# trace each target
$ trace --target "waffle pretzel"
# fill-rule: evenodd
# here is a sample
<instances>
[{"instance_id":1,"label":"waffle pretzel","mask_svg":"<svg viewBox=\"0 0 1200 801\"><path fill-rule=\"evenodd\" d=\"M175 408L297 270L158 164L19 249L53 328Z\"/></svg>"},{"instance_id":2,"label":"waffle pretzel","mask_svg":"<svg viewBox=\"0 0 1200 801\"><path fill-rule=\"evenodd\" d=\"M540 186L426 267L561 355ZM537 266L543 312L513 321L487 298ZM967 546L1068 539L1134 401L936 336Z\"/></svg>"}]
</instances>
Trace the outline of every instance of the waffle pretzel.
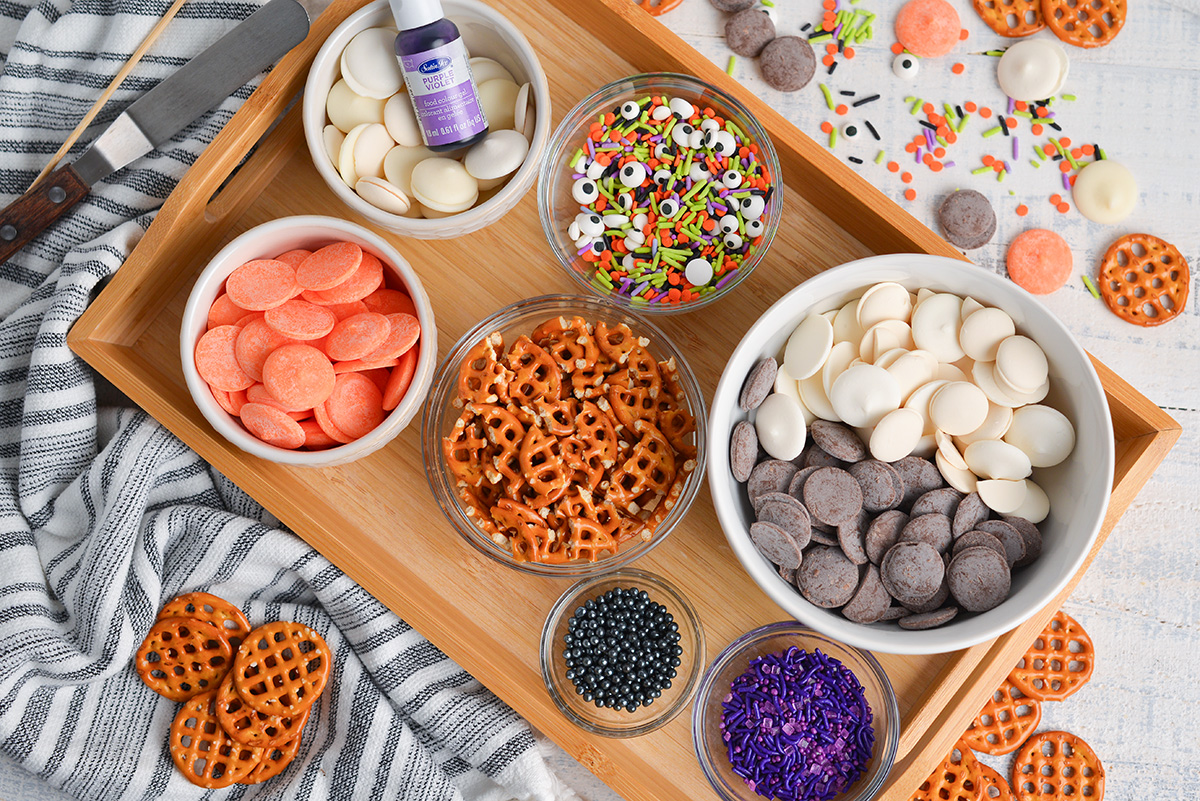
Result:
<instances>
[{"instance_id":1,"label":"waffle pretzel","mask_svg":"<svg viewBox=\"0 0 1200 801\"><path fill-rule=\"evenodd\" d=\"M610 360L619 367L626 364L632 351L637 347L644 344L634 334L627 324L620 323L610 327L605 321L600 321L595 324L594 333L598 348Z\"/></svg>"},{"instance_id":2,"label":"waffle pretzel","mask_svg":"<svg viewBox=\"0 0 1200 801\"><path fill-rule=\"evenodd\" d=\"M443 456L449 470L461 484L472 487L477 487L484 481L486 468L489 463L490 449L483 423L479 418L475 406L469 403L455 423L451 433L442 439Z\"/></svg>"},{"instance_id":3,"label":"waffle pretzel","mask_svg":"<svg viewBox=\"0 0 1200 801\"><path fill-rule=\"evenodd\" d=\"M650 390L644 387L634 386L623 386L619 384L612 384L608 391L607 399L618 422L630 430L634 430L634 423L639 420L654 423L657 419L657 414L654 397L650 394Z\"/></svg>"},{"instance_id":4,"label":"waffle pretzel","mask_svg":"<svg viewBox=\"0 0 1200 801\"><path fill-rule=\"evenodd\" d=\"M1102 801L1104 795L1105 773L1102 763L1091 747L1075 735L1061 731L1040 732L1030 738L1018 753L1013 764L1011 788L1018 801L1064 801L1069 798L1087 798L1091 801Z\"/></svg>"},{"instance_id":5,"label":"waffle pretzel","mask_svg":"<svg viewBox=\"0 0 1200 801\"><path fill-rule=\"evenodd\" d=\"M980 761L977 766L977 771L982 781L982 788L981 801L1017 801L1007 780L994 769Z\"/></svg>"},{"instance_id":6,"label":"waffle pretzel","mask_svg":"<svg viewBox=\"0 0 1200 801\"><path fill-rule=\"evenodd\" d=\"M568 319L561 316L545 322L535 329L531 337L533 341L547 350L562 371L569 374L597 362L599 354L599 349L588 324L578 316Z\"/></svg>"},{"instance_id":7,"label":"waffle pretzel","mask_svg":"<svg viewBox=\"0 0 1200 801\"><path fill-rule=\"evenodd\" d=\"M280 621L270 623L255 629L243 643L234 661L233 686L244 702L254 710L270 715L298 715L311 708L325 687L331 670L332 654L322 636L303 624Z\"/></svg>"},{"instance_id":8,"label":"waffle pretzel","mask_svg":"<svg viewBox=\"0 0 1200 801\"><path fill-rule=\"evenodd\" d=\"M1094 667L1095 653L1094 646L1087 633L1078 622L1060 610L1053 617L1010 673L1009 680L1025 695L1041 701L1062 700L1079 690L1090 678Z\"/></svg>"},{"instance_id":9,"label":"waffle pretzel","mask_svg":"<svg viewBox=\"0 0 1200 801\"><path fill-rule=\"evenodd\" d=\"M485 479L493 484L502 482L519 483L523 477L521 470L519 457L521 445L526 435L526 428L513 412L507 408L492 404L477 406L472 404L469 408L477 414L486 438L493 447L485 458L483 468Z\"/></svg>"},{"instance_id":10,"label":"waffle pretzel","mask_svg":"<svg viewBox=\"0 0 1200 801\"><path fill-rule=\"evenodd\" d=\"M974 9L985 24L999 35L1011 38L1017 38L1027 36L1042 30L1046 25L1041 8L1041 0L973 0Z\"/></svg>"},{"instance_id":11,"label":"waffle pretzel","mask_svg":"<svg viewBox=\"0 0 1200 801\"><path fill-rule=\"evenodd\" d=\"M173 617L183 617L196 619L212 623L222 630L235 653L243 638L250 632L251 627L243 612L235 605L217 596L202 592L194 592L178 596L165 604L158 614L156 620L161 620Z\"/></svg>"},{"instance_id":12,"label":"waffle pretzel","mask_svg":"<svg viewBox=\"0 0 1200 801\"><path fill-rule=\"evenodd\" d=\"M511 347L504 358L505 365L513 374L507 388L510 399L521 406L530 406L536 401L546 400L551 401L557 400L562 396L563 382L562 373L555 361L546 350L532 341L529 337L522 335Z\"/></svg>"},{"instance_id":13,"label":"waffle pretzel","mask_svg":"<svg viewBox=\"0 0 1200 801\"><path fill-rule=\"evenodd\" d=\"M987 701L963 735L963 741L974 750L996 756L1005 755L1017 749L1037 727L1041 718L1041 706L1038 700L1024 695L1007 678Z\"/></svg>"},{"instance_id":14,"label":"waffle pretzel","mask_svg":"<svg viewBox=\"0 0 1200 801\"><path fill-rule=\"evenodd\" d=\"M1041 0L1041 10L1046 26L1061 40L1069 44L1084 48L1104 47L1117 36L1124 24L1127 12L1126 0Z\"/></svg>"},{"instance_id":15,"label":"waffle pretzel","mask_svg":"<svg viewBox=\"0 0 1200 801\"><path fill-rule=\"evenodd\" d=\"M1190 271L1186 260L1175 246L1149 234L1129 234L1118 239L1106 252L1101 263L1099 282L1102 296L1109 309L1120 318L1140 326L1156 326L1168 322L1183 312L1188 298L1190 279ZM1142 250L1142 256L1134 252L1135 246Z\"/></svg>"},{"instance_id":16,"label":"waffle pretzel","mask_svg":"<svg viewBox=\"0 0 1200 801\"><path fill-rule=\"evenodd\" d=\"M681 4L682 0L635 0L637 5L653 16L659 16L672 10Z\"/></svg>"},{"instance_id":17,"label":"waffle pretzel","mask_svg":"<svg viewBox=\"0 0 1200 801\"><path fill-rule=\"evenodd\" d=\"M536 508L547 506L558 500L566 491L570 481L567 467L564 463L561 452L561 446L558 439L535 428L529 428L520 446L519 461L525 481L537 496L530 505Z\"/></svg>"},{"instance_id":18,"label":"waffle pretzel","mask_svg":"<svg viewBox=\"0 0 1200 801\"><path fill-rule=\"evenodd\" d=\"M250 708L241 698L234 687L232 672L227 675L218 688L214 702L215 712L223 729L236 743L247 746L263 748L276 748L294 739L298 739L311 713L311 708L295 715L268 715Z\"/></svg>"},{"instance_id":19,"label":"waffle pretzel","mask_svg":"<svg viewBox=\"0 0 1200 801\"><path fill-rule=\"evenodd\" d=\"M681 497L683 488L691 474L695 470L697 463L695 459L688 458L677 471L674 481L665 496L660 498L657 506L652 510L650 515L645 519L643 527L634 533L642 535L644 539L650 539Z\"/></svg>"},{"instance_id":20,"label":"waffle pretzel","mask_svg":"<svg viewBox=\"0 0 1200 801\"><path fill-rule=\"evenodd\" d=\"M526 504L504 497L490 511L501 532L507 535L514 558L518 561L524 561L558 563L565 562L567 558L566 549L557 541L543 518L531 507Z\"/></svg>"},{"instance_id":21,"label":"waffle pretzel","mask_svg":"<svg viewBox=\"0 0 1200 801\"><path fill-rule=\"evenodd\" d=\"M537 413L535 420L550 434L557 437L567 437L573 435L576 430L576 419L579 415L581 406L578 398L569 397L553 401L538 401L535 405Z\"/></svg>"},{"instance_id":22,"label":"waffle pretzel","mask_svg":"<svg viewBox=\"0 0 1200 801\"><path fill-rule=\"evenodd\" d=\"M264 782L282 773L291 763L298 753L301 743L301 739L299 734L291 740L278 746L263 749L264 753L259 762L250 772L247 776L237 783L245 785L252 785Z\"/></svg>"},{"instance_id":23,"label":"waffle pretzel","mask_svg":"<svg viewBox=\"0 0 1200 801\"><path fill-rule=\"evenodd\" d=\"M232 649L223 631L212 623L191 618L171 617L155 622L135 655L135 669L144 682L157 693L173 701L185 701L208 690L215 690L230 668L232 660Z\"/></svg>"},{"instance_id":24,"label":"waffle pretzel","mask_svg":"<svg viewBox=\"0 0 1200 801\"><path fill-rule=\"evenodd\" d=\"M472 347L463 360L459 373L456 402L460 404L469 401L480 403L505 403L508 399L508 373L500 362L498 353L503 347L503 339L499 331L491 334Z\"/></svg>"},{"instance_id":25,"label":"waffle pretzel","mask_svg":"<svg viewBox=\"0 0 1200 801\"><path fill-rule=\"evenodd\" d=\"M971 750L960 740L911 797L911 801L981 801L983 785L978 769L979 763Z\"/></svg>"},{"instance_id":26,"label":"waffle pretzel","mask_svg":"<svg viewBox=\"0 0 1200 801\"><path fill-rule=\"evenodd\" d=\"M569 559L578 559L583 558L594 563L605 552L615 554L618 549L618 544L616 539L598 523L594 520L576 517L568 519L568 527L571 534L567 544L567 554Z\"/></svg>"},{"instance_id":27,"label":"waffle pretzel","mask_svg":"<svg viewBox=\"0 0 1200 801\"><path fill-rule=\"evenodd\" d=\"M212 689L200 694L189 700L178 711L169 731L169 751L176 766L192 784L210 789L228 787L249 775L263 757L263 749L245 746L233 741L220 725L215 709L216 690Z\"/></svg>"}]
</instances>

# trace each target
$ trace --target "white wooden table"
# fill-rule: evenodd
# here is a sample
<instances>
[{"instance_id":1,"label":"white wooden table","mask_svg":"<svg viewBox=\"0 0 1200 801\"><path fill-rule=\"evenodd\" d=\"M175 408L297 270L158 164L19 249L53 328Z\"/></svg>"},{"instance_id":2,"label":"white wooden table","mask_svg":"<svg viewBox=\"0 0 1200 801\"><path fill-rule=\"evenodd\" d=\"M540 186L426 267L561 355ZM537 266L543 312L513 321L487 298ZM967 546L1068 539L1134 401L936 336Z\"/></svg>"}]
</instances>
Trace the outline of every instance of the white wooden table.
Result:
<instances>
[{"instance_id":1,"label":"white wooden table","mask_svg":"<svg viewBox=\"0 0 1200 801\"><path fill-rule=\"evenodd\" d=\"M1030 227L1047 227L1063 235L1073 249L1077 272L1094 276L1099 257L1116 237L1135 230L1155 234L1177 245L1194 269L1200 269L1200 70L1194 53L1200 40L1200 17L1164 0L1135 3L1122 33L1108 48L1086 51L1068 47L1072 71L1063 90L1079 98L1053 106L1065 132L1075 143L1094 142L1133 171L1141 190L1138 210L1120 226L1102 226L1052 208L1047 197L1063 193L1058 171L1052 165L1034 169L1029 163L1032 141L1027 132L1012 175L999 185L992 175L972 176L984 153L1007 157L1009 142L980 138L984 123L976 114L951 152L958 166L935 175L902 150L918 129L903 98L914 94L936 104L974 102L1000 110L1005 99L994 79L996 58L972 54L1007 43L985 28L963 0L955 2L971 35L949 58L923 61L919 75L907 84L891 74L891 21L899 3L863 0L856 6L877 14L875 41L856 47L856 58L840 64L831 77L820 67L812 85L790 96L765 87L753 59L738 58L733 75L819 142L821 121L870 120L883 138L837 144L836 154L864 159L858 171L921 221L936 228L936 201L955 188L973 188L987 195L996 209L1000 227L993 242L969 255L982 267L1004 274L1004 255L1013 236ZM1084 346L1175 417L1185 428L1179 442L1121 522L1065 608L1089 630L1099 654L1092 682L1066 702L1045 704L1040 730L1062 728L1080 735L1094 747L1107 768L1107 799L1200 799L1200 485L1200 299L1192 299L1184 316L1161 328L1139 329L1119 321L1076 280L1043 302L1068 325ZM723 69L729 57L722 35L724 18L704 0L687 0L662 20ZM56 801L64 797L0 756L0 801ZM616 795L560 751L551 763L589 801L620 801ZM819 0L776 0L780 35L796 35L803 24L821 19ZM864 96L880 92L883 98L840 118L826 108L816 82ZM915 202L903 200L904 183L873 160L880 148L914 175ZM1009 759L986 759L1007 777ZM1018 202L1031 209L1023 219L1013 213ZM950 72L956 61L966 66L963 76Z\"/></svg>"}]
</instances>

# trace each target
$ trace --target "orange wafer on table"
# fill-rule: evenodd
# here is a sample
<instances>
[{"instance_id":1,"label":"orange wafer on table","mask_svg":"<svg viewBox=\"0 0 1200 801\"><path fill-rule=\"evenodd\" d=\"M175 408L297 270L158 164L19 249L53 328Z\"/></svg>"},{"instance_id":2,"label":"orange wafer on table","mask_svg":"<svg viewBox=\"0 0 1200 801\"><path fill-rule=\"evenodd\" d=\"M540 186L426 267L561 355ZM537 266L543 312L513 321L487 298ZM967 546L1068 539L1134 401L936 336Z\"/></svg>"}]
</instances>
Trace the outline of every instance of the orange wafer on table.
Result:
<instances>
[{"instance_id":1,"label":"orange wafer on table","mask_svg":"<svg viewBox=\"0 0 1200 801\"><path fill-rule=\"evenodd\" d=\"M264 714L249 707L238 694L233 685L233 676L231 671L220 684L214 701L215 711L221 726L231 739L242 745L264 748L277 747L299 738L311 712L311 708L295 714L275 715Z\"/></svg>"},{"instance_id":2,"label":"orange wafer on table","mask_svg":"<svg viewBox=\"0 0 1200 801\"><path fill-rule=\"evenodd\" d=\"M939 57L949 54L960 40L961 23L957 10L945 0L910 0L898 11L894 26L896 37L900 44L911 53L919 57Z\"/></svg>"},{"instance_id":3,"label":"orange wafer on table","mask_svg":"<svg viewBox=\"0 0 1200 801\"><path fill-rule=\"evenodd\" d=\"M135 669L144 682L157 693L173 701L184 701L209 689L215 690L230 668L232 651L224 632L212 623L190 618L172 617L155 622L135 655Z\"/></svg>"},{"instance_id":4,"label":"orange wafer on table","mask_svg":"<svg viewBox=\"0 0 1200 801\"><path fill-rule=\"evenodd\" d=\"M1184 311L1189 294L1190 271L1186 260L1175 246L1149 234L1130 234L1120 238L1109 247L1102 260L1098 280L1102 297L1110 310L1124 321L1143 326L1158 326L1173 319Z\"/></svg>"},{"instance_id":5,"label":"orange wafer on table","mask_svg":"<svg viewBox=\"0 0 1200 801\"><path fill-rule=\"evenodd\" d=\"M280 305L296 295L300 289L295 280L296 273L294 268L283 262L270 259L262 259L248 262L234 269L226 280L226 291L231 301L242 308L252 311L263 311Z\"/></svg>"},{"instance_id":6,"label":"orange wafer on table","mask_svg":"<svg viewBox=\"0 0 1200 801\"><path fill-rule=\"evenodd\" d=\"M1010 244L1006 259L1007 270L1012 281L1032 294L1039 295L1049 294L1061 288L1069 279L1073 269L1073 257L1069 246L1063 238L1054 232L1043 229L1030 229L1019 234Z\"/></svg>"},{"instance_id":7,"label":"orange wafer on table","mask_svg":"<svg viewBox=\"0 0 1200 801\"><path fill-rule=\"evenodd\" d=\"M242 644L234 661L233 684L238 694L249 707L266 714L297 715L311 708L324 688L331 670L331 651L322 636L303 624L281 621L267 624L254 630Z\"/></svg>"},{"instance_id":8,"label":"orange wafer on table","mask_svg":"<svg viewBox=\"0 0 1200 801\"><path fill-rule=\"evenodd\" d=\"M1027 36L1042 30L1046 24L1041 11L1041 0L974 0L973 4L977 13L987 26L1000 35L1011 38L1017 38Z\"/></svg>"},{"instance_id":9,"label":"orange wafer on table","mask_svg":"<svg viewBox=\"0 0 1200 801\"><path fill-rule=\"evenodd\" d=\"M1062 731L1040 732L1030 738L1018 753L1013 764L1011 788L1018 801L1063 801L1086 798L1090 801L1102 801L1104 795L1105 773L1102 763L1091 747L1075 735Z\"/></svg>"},{"instance_id":10,"label":"orange wafer on table","mask_svg":"<svg viewBox=\"0 0 1200 801\"><path fill-rule=\"evenodd\" d=\"M189 781L198 786L213 789L227 787L249 775L263 758L263 749L249 747L236 743L221 727L215 711L215 688L191 699L179 710L170 728L169 749L173 762Z\"/></svg>"},{"instance_id":11,"label":"orange wafer on table","mask_svg":"<svg viewBox=\"0 0 1200 801\"><path fill-rule=\"evenodd\" d=\"M303 298L320 305L343 304L363 299L381 286L383 282L383 264L372 254L363 251L360 263L348 278L325 290L317 290L305 289L302 294Z\"/></svg>"},{"instance_id":12,"label":"orange wafer on table","mask_svg":"<svg viewBox=\"0 0 1200 801\"><path fill-rule=\"evenodd\" d=\"M305 290L325 290L335 287L350 278L360 266L363 258L363 251L358 245L348 242L337 242L321 248L311 254L296 266L296 283Z\"/></svg>"},{"instance_id":13,"label":"orange wafer on table","mask_svg":"<svg viewBox=\"0 0 1200 801\"><path fill-rule=\"evenodd\" d=\"M263 383L270 394L288 410L299 410L313 408L326 400L333 390L336 379L331 362L325 354L313 347L303 344L288 344L275 349L266 359L263 366Z\"/></svg>"},{"instance_id":14,"label":"orange wafer on table","mask_svg":"<svg viewBox=\"0 0 1200 801\"><path fill-rule=\"evenodd\" d=\"M1047 27L1061 40L1069 44L1084 48L1094 48L1106 45L1114 39L1123 27L1127 13L1126 0L1041 0L1041 11Z\"/></svg>"},{"instance_id":15,"label":"orange wafer on table","mask_svg":"<svg viewBox=\"0 0 1200 801\"><path fill-rule=\"evenodd\" d=\"M385 417L382 393L374 383L360 373L353 372L337 375L334 389L323 405L330 421L337 430L354 439L364 436L380 424Z\"/></svg>"},{"instance_id":16,"label":"orange wafer on table","mask_svg":"<svg viewBox=\"0 0 1200 801\"><path fill-rule=\"evenodd\" d=\"M391 327L389 320L384 315L372 312L365 312L340 321L333 327L326 342L326 352L331 359L344 361L361 359L376 350L387 340Z\"/></svg>"},{"instance_id":17,"label":"orange wafer on table","mask_svg":"<svg viewBox=\"0 0 1200 801\"><path fill-rule=\"evenodd\" d=\"M283 336L298 340L315 340L325 336L332 331L337 321L335 314L326 307L320 306L298 298L294 298L279 306L264 313L264 322L272 329Z\"/></svg>"},{"instance_id":18,"label":"orange wafer on table","mask_svg":"<svg viewBox=\"0 0 1200 801\"><path fill-rule=\"evenodd\" d=\"M1081 625L1060 609L1054 616L1010 673L1009 679L1024 695L1043 701L1055 701L1062 700L1078 691L1090 678L1094 669L1095 653L1093 642Z\"/></svg>"},{"instance_id":19,"label":"orange wafer on table","mask_svg":"<svg viewBox=\"0 0 1200 801\"><path fill-rule=\"evenodd\" d=\"M985 704L963 735L963 741L974 750L996 756L1007 754L1017 749L1036 728L1041 719L1041 706L1038 700L1026 696L1006 679Z\"/></svg>"},{"instance_id":20,"label":"orange wafer on table","mask_svg":"<svg viewBox=\"0 0 1200 801\"><path fill-rule=\"evenodd\" d=\"M194 357L197 373L212 387L227 391L245 390L255 383L255 379L246 373L238 361L236 354L236 341L243 328L235 325L222 325L214 328L204 333L197 342L194 352Z\"/></svg>"},{"instance_id":21,"label":"orange wafer on table","mask_svg":"<svg viewBox=\"0 0 1200 801\"><path fill-rule=\"evenodd\" d=\"M239 647L242 640L251 629L248 621L240 608L228 601L212 594L201 592L194 592L181 595L167 602L157 615L157 620L176 617L188 617L211 623L223 631L234 652Z\"/></svg>"},{"instance_id":22,"label":"orange wafer on table","mask_svg":"<svg viewBox=\"0 0 1200 801\"><path fill-rule=\"evenodd\" d=\"M911 797L911 801L981 801L983 785L978 769L979 763L971 749L960 740Z\"/></svg>"},{"instance_id":23,"label":"orange wafer on table","mask_svg":"<svg viewBox=\"0 0 1200 801\"><path fill-rule=\"evenodd\" d=\"M982 781L982 788L981 801L1015 801L1016 798L1007 780L991 767L981 762L977 765L977 771Z\"/></svg>"},{"instance_id":24,"label":"orange wafer on table","mask_svg":"<svg viewBox=\"0 0 1200 801\"><path fill-rule=\"evenodd\" d=\"M284 449L293 450L303 445L306 439L304 429L284 411L261 403L246 403L242 408L240 418L246 429L257 438L268 444Z\"/></svg>"},{"instance_id":25,"label":"orange wafer on table","mask_svg":"<svg viewBox=\"0 0 1200 801\"><path fill-rule=\"evenodd\" d=\"M301 745L301 739L298 735L292 740L277 746L264 748L262 757L259 762L246 777L240 780L238 784L249 785L259 784L280 774L288 767L295 758Z\"/></svg>"}]
</instances>

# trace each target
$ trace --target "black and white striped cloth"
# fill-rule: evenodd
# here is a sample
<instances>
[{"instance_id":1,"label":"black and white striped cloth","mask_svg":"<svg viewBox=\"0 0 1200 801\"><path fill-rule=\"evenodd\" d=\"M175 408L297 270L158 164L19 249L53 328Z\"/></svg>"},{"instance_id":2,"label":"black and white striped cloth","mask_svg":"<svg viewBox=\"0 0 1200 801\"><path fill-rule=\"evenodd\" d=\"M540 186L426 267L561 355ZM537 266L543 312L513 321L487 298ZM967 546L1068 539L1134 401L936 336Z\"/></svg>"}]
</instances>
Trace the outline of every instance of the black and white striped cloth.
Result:
<instances>
[{"instance_id":1,"label":"black and white striped cloth","mask_svg":"<svg viewBox=\"0 0 1200 801\"><path fill-rule=\"evenodd\" d=\"M257 79L156 151L94 187L88 199L0 268L0 750L48 783L82 799L201 798L553 799L561 796L526 723L433 646L300 540L147 415L137 410L98 408L93 373L66 347L68 329L128 255L175 184L256 85ZM187 783L168 757L167 732L177 707L141 685L130 660L163 602L180 592L208 590L241 604L253 624L278 619L302 621L323 633L336 655L336 670L307 727L302 751L285 774L261 786L206 792ZM0 206L21 194L169 4L168 0L0 0ZM71 160L129 103L178 68L255 10L257 2L190 0L71 153Z\"/></svg>"}]
</instances>

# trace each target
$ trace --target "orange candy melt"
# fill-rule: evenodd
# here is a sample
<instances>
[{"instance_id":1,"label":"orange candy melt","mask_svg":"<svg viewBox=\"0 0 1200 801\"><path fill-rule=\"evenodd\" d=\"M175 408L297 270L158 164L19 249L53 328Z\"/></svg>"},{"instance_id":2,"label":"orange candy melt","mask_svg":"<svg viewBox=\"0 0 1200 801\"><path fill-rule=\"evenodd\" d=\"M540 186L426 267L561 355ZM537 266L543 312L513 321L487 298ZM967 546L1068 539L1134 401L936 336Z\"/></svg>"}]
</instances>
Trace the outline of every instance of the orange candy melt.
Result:
<instances>
[{"instance_id":1,"label":"orange candy melt","mask_svg":"<svg viewBox=\"0 0 1200 801\"><path fill-rule=\"evenodd\" d=\"M294 298L275 308L264 313L264 320L267 326L284 336L299 340L314 340L325 336L332 331L337 321L335 314L329 309L300 299Z\"/></svg>"},{"instance_id":2,"label":"orange candy melt","mask_svg":"<svg viewBox=\"0 0 1200 801\"><path fill-rule=\"evenodd\" d=\"M943 56L951 52L960 40L961 26L959 16L954 6L944 0L910 0L900 10L896 16L894 28L899 43L912 54L922 58Z\"/></svg>"},{"instance_id":3,"label":"orange candy melt","mask_svg":"<svg viewBox=\"0 0 1200 801\"><path fill-rule=\"evenodd\" d=\"M266 358L263 368L263 383L269 393L289 410L301 410L313 408L326 400L333 390L336 379L331 362L325 354L313 347L303 344L287 344L276 349Z\"/></svg>"},{"instance_id":4,"label":"orange candy melt","mask_svg":"<svg viewBox=\"0 0 1200 801\"><path fill-rule=\"evenodd\" d=\"M305 299L320 305L341 304L361 300L379 288L383 282L383 273L382 264L374 255L363 252L361 262L349 277L331 288L324 290L304 290L302 295Z\"/></svg>"},{"instance_id":5,"label":"orange candy melt","mask_svg":"<svg viewBox=\"0 0 1200 801\"><path fill-rule=\"evenodd\" d=\"M266 443L289 450L298 448L305 443L305 433L300 424L278 409L263 404L247 403L242 408L241 420L248 430Z\"/></svg>"},{"instance_id":6,"label":"orange candy melt","mask_svg":"<svg viewBox=\"0 0 1200 801\"><path fill-rule=\"evenodd\" d=\"M360 373L352 372L336 376L336 384L324 405L329 421L340 431L353 438L358 438L368 433L383 421L385 416L382 393L374 382Z\"/></svg>"},{"instance_id":7,"label":"orange candy melt","mask_svg":"<svg viewBox=\"0 0 1200 801\"><path fill-rule=\"evenodd\" d=\"M383 345L390 332L391 324L385 315L372 312L365 312L338 322L334 327L327 340L325 349L330 358L343 361L362 359Z\"/></svg>"},{"instance_id":8,"label":"orange candy melt","mask_svg":"<svg viewBox=\"0 0 1200 801\"><path fill-rule=\"evenodd\" d=\"M307 257L296 268L296 281L299 286L307 290L326 290L337 286L351 277L359 267L363 258L363 251L358 245L346 242L338 242L321 248Z\"/></svg>"},{"instance_id":9,"label":"orange candy melt","mask_svg":"<svg viewBox=\"0 0 1200 801\"><path fill-rule=\"evenodd\" d=\"M1062 237L1051 231L1043 229L1032 229L1019 234L1010 245L1006 259L1009 276L1016 284L1032 294L1039 295L1050 294L1063 286L1070 277L1073 267L1073 257L1069 246Z\"/></svg>"},{"instance_id":10,"label":"orange candy melt","mask_svg":"<svg viewBox=\"0 0 1200 801\"><path fill-rule=\"evenodd\" d=\"M237 360L235 350L236 340L242 329L238 326L226 325L214 328L206 332L198 341L194 353L195 362L198 373L211 387L228 392L246 389L255 383L255 379L246 374Z\"/></svg>"},{"instance_id":11,"label":"orange candy melt","mask_svg":"<svg viewBox=\"0 0 1200 801\"><path fill-rule=\"evenodd\" d=\"M231 301L241 308L253 311L263 311L281 305L296 295L299 289L295 279L295 270L286 263L271 259L261 259L248 262L235 269L229 276L226 282L226 291Z\"/></svg>"}]
</instances>

